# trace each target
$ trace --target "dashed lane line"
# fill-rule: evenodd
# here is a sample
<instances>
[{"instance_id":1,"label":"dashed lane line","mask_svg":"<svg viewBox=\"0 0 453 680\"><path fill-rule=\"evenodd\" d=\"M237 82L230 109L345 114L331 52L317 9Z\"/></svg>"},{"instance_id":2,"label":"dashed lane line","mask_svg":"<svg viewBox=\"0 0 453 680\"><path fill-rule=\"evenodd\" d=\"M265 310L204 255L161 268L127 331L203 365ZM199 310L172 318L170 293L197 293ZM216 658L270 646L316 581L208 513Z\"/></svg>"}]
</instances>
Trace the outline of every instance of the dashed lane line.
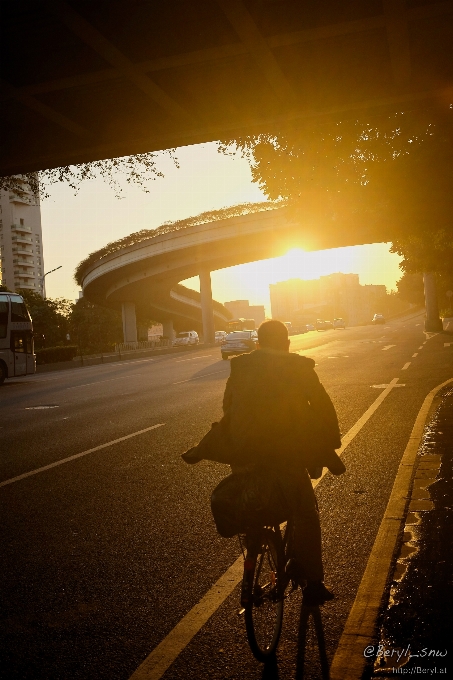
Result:
<instances>
[{"instance_id":1,"label":"dashed lane line","mask_svg":"<svg viewBox=\"0 0 453 680\"><path fill-rule=\"evenodd\" d=\"M198 632L232 592L242 578L243 566L243 557L240 556L206 594L179 622L142 663L132 675L129 680L160 680L166 671ZM338 453L340 456L371 417L398 382L398 378L394 378L355 424L342 439L342 446ZM314 489L327 472L327 468L323 468L323 476L313 482Z\"/></svg>"},{"instance_id":2,"label":"dashed lane line","mask_svg":"<svg viewBox=\"0 0 453 680\"><path fill-rule=\"evenodd\" d=\"M406 369L410 366L411 362L406 362L408 363L405 363L401 370L408 370Z\"/></svg>"},{"instance_id":3,"label":"dashed lane line","mask_svg":"<svg viewBox=\"0 0 453 680\"><path fill-rule=\"evenodd\" d=\"M418 353L414 353L412 356L412 358L414 358L418 356Z\"/></svg>"},{"instance_id":4,"label":"dashed lane line","mask_svg":"<svg viewBox=\"0 0 453 680\"><path fill-rule=\"evenodd\" d=\"M386 346L382 348L382 351L385 351L391 348L397 346L393 344L392 346L392 344L387 346Z\"/></svg>"},{"instance_id":5,"label":"dashed lane line","mask_svg":"<svg viewBox=\"0 0 453 680\"><path fill-rule=\"evenodd\" d=\"M109 447L113 445L127 440L144 433L161 427L165 425L165 423L160 423L116 439L106 443L60 460L50 464L9 479L4 481L0 482L0 487L3 487L12 484L21 480L38 474L45 471L62 465L85 456L89 454Z\"/></svg>"},{"instance_id":6,"label":"dashed lane line","mask_svg":"<svg viewBox=\"0 0 453 680\"><path fill-rule=\"evenodd\" d=\"M204 374L200 376L196 376L188 379L172 383L175 385L185 383L191 381L200 379L208 376L215 375L221 373L225 374L225 373L224 369L220 371L213 372L205 374Z\"/></svg>"},{"instance_id":7,"label":"dashed lane line","mask_svg":"<svg viewBox=\"0 0 453 680\"><path fill-rule=\"evenodd\" d=\"M192 358L180 360L176 360L175 363L179 363L184 362L196 360L204 358L210 358L214 355L205 355L201 356L193 357Z\"/></svg>"}]
</instances>

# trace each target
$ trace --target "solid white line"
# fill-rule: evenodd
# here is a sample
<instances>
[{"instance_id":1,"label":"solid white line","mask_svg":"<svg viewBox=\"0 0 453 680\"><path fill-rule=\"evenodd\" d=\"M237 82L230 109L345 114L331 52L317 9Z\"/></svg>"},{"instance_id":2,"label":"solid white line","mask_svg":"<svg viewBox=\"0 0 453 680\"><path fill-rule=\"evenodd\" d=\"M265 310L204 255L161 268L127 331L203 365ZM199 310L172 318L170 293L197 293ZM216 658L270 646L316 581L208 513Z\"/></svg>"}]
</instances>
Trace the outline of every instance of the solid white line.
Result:
<instances>
[{"instance_id":1,"label":"solid white line","mask_svg":"<svg viewBox=\"0 0 453 680\"><path fill-rule=\"evenodd\" d=\"M242 578L243 568L243 557L240 556L197 604L187 613L164 639L160 642L132 675L129 680L160 680L166 671L192 639L230 594ZM399 380L395 377L386 388L342 439L342 446L337 454L341 455L354 438L374 413ZM328 470L324 467L322 477L312 482L315 489Z\"/></svg>"},{"instance_id":2,"label":"solid white line","mask_svg":"<svg viewBox=\"0 0 453 680\"><path fill-rule=\"evenodd\" d=\"M418 353L414 353L412 356L412 358L414 358L418 356Z\"/></svg>"},{"instance_id":3,"label":"solid white line","mask_svg":"<svg viewBox=\"0 0 453 680\"><path fill-rule=\"evenodd\" d=\"M405 370L410 366L411 362L407 362L402 368L401 370Z\"/></svg>"},{"instance_id":4,"label":"solid white line","mask_svg":"<svg viewBox=\"0 0 453 680\"><path fill-rule=\"evenodd\" d=\"M0 482L0 487L6 486L21 480L38 474L44 471L54 468L92 453L106 448L118 443L125 441L131 438L163 426L166 424L160 423L114 440L74 455L60 460L53 463L9 479L2 482Z\"/></svg>"},{"instance_id":5,"label":"solid white line","mask_svg":"<svg viewBox=\"0 0 453 680\"><path fill-rule=\"evenodd\" d=\"M223 369L222 371L211 372L211 373L206 374L181 381L179 381L172 384L175 385L185 383L190 381L200 379L209 376L221 373L224 373Z\"/></svg>"},{"instance_id":6,"label":"solid white line","mask_svg":"<svg viewBox=\"0 0 453 680\"><path fill-rule=\"evenodd\" d=\"M179 360L175 361L175 363L179 363L189 361L191 361L203 358L208 358L214 356L212 355L202 355L204 356L189 358L190 359Z\"/></svg>"}]
</instances>

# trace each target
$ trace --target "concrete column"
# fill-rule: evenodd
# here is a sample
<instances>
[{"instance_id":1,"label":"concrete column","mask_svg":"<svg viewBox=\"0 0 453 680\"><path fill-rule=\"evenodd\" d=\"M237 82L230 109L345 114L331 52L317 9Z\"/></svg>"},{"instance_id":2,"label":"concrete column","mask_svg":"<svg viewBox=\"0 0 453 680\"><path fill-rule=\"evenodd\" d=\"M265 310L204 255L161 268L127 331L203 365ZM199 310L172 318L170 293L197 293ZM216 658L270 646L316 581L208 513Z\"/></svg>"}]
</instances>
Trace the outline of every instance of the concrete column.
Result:
<instances>
[{"instance_id":1,"label":"concrete column","mask_svg":"<svg viewBox=\"0 0 453 680\"><path fill-rule=\"evenodd\" d=\"M212 295L210 270L206 269L201 271L199 275L200 283L200 290L202 314L203 332L204 344L215 344L215 332Z\"/></svg>"},{"instance_id":2,"label":"concrete column","mask_svg":"<svg viewBox=\"0 0 453 680\"><path fill-rule=\"evenodd\" d=\"M163 336L169 338L170 342L172 342L174 338L173 320L171 319L167 319L162 322L163 330Z\"/></svg>"},{"instance_id":3,"label":"concrete column","mask_svg":"<svg viewBox=\"0 0 453 680\"><path fill-rule=\"evenodd\" d=\"M122 305L123 336L123 342L137 342L137 327L135 307L135 302L123 302Z\"/></svg>"},{"instance_id":4,"label":"concrete column","mask_svg":"<svg viewBox=\"0 0 453 680\"><path fill-rule=\"evenodd\" d=\"M443 326L442 321L439 317L439 313L435 279L433 272L426 272L423 274L424 284L425 306L425 331L435 332L439 332L443 330Z\"/></svg>"}]
</instances>

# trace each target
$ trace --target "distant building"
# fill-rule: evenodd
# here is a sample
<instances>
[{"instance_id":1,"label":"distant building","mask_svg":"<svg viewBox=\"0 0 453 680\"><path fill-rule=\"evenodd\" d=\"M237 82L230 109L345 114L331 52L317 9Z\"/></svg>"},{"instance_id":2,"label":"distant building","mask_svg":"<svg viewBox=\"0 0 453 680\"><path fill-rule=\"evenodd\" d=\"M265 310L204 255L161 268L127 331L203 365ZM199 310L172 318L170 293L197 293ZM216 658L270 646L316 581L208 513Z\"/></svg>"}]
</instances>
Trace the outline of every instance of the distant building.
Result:
<instances>
[{"instance_id":1,"label":"distant building","mask_svg":"<svg viewBox=\"0 0 453 680\"><path fill-rule=\"evenodd\" d=\"M314 280L293 279L270 285L271 312L273 318L291 322L295 327L314 322L318 318L331 320L336 317L343 317L348 325L355 325L370 321L377 308L383 305L386 295L386 287L382 285L360 285L358 274L352 274L334 273Z\"/></svg>"},{"instance_id":2,"label":"distant building","mask_svg":"<svg viewBox=\"0 0 453 680\"><path fill-rule=\"evenodd\" d=\"M28 185L19 178L19 188L14 191L0 191L0 260L1 282L11 290L26 289L34 291L45 296L44 279L44 267L41 218L39 200L29 189Z\"/></svg>"},{"instance_id":3,"label":"distant building","mask_svg":"<svg viewBox=\"0 0 453 680\"><path fill-rule=\"evenodd\" d=\"M250 305L248 300L237 300L235 301L225 302L224 305L232 314L234 318L239 318L254 319L257 328L265 319L265 310L264 305Z\"/></svg>"}]
</instances>

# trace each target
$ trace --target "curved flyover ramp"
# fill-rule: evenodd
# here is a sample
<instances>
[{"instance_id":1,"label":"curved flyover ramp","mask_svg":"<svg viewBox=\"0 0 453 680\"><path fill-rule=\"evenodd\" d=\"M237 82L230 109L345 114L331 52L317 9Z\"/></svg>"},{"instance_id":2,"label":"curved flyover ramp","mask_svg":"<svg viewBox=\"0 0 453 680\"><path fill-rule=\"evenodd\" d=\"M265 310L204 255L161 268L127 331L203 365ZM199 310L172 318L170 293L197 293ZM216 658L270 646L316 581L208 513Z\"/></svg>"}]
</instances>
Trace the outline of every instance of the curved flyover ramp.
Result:
<instances>
[{"instance_id":1,"label":"curved flyover ramp","mask_svg":"<svg viewBox=\"0 0 453 680\"><path fill-rule=\"evenodd\" d=\"M226 308L212 300L210 271L282 255L295 246L311 251L387 240L386 235L366 227L345 229L333 220L321 228L314 223L304 225L280 205L262 203L252 212L183 227L178 223L157 230L157 235L144 238L138 242L93 259L79 266L78 275L85 297L96 303L122 309L125 341L136 341L135 309L140 309L164 324L164 333L174 325L178 329L190 327L203 330L205 341L213 342L214 328L223 326L228 318ZM197 275L200 277L200 294L178 285L181 281Z\"/></svg>"}]
</instances>

